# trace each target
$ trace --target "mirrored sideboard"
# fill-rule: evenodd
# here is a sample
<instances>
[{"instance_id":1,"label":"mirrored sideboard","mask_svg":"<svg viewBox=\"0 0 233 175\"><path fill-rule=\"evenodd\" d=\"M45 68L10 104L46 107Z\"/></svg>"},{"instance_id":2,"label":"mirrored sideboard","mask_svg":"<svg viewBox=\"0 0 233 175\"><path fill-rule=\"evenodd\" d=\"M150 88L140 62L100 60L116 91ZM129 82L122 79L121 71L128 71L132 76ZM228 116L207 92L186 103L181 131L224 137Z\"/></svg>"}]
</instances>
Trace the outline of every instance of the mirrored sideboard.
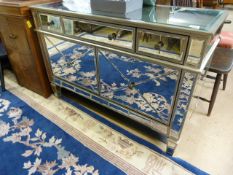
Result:
<instances>
[{"instance_id":1,"label":"mirrored sideboard","mask_svg":"<svg viewBox=\"0 0 233 175\"><path fill-rule=\"evenodd\" d=\"M140 15L115 16L93 12L87 1L79 0L81 6L83 2L85 9L77 8L76 10L70 9L61 2L43 5L37 5L31 7L45 62L47 70L55 95L60 96L60 88L64 88L76 93L95 102L113 110L161 134L167 138L167 153L172 155L179 139L189 108L190 102L196 89L196 85L202 74L204 74L216 47L220 40L217 34L221 27L227 15L224 11L205 10L164 6L146 7L135 13ZM196 15L204 19L191 21ZM168 14L161 16L160 12Z\"/></svg>"}]
</instances>

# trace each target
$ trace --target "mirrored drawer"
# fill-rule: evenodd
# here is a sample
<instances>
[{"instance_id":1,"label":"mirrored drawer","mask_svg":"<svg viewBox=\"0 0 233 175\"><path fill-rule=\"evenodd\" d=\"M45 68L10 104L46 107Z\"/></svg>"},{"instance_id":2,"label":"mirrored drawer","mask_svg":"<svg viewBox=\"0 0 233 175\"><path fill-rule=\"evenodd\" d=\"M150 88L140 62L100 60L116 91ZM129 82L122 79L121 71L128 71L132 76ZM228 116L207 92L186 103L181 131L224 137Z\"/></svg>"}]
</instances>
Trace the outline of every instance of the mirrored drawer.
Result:
<instances>
[{"instance_id":1,"label":"mirrored drawer","mask_svg":"<svg viewBox=\"0 0 233 175\"><path fill-rule=\"evenodd\" d=\"M77 20L64 18L63 21L64 22L64 26L65 34L72 35L81 38L85 40L89 40L100 43L113 46L118 47L129 49L133 49L134 37L134 29L132 28L113 25L96 22L91 21Z\"/></svg>"},{"instance_id":2,"label":"mirrored drawer","mask_svg":"<svg viewBox=\"0 0 233 175\"><path fill-rule=\"evenodd\" d=\"M187 45L188 37L179 35L175 35L161 32L157 32L153 31L139 29L137 33L137 52L145 54L149 56L159 56L166 60L173 62L179 63L183 63L185 53Z\"/></svg>"},{"instance_id":3,"label":"mirrored drawer","mask_svg":"<svg viewBox=\"0 0 233 175\"><path fill-rule=\"evenodd\" d=\"M55 32L62 33L62 29L60 17L58 16L51 15L47 14L39 14L40 18L40 22L41 28L42 30L46 30Z\"/></svg>"}]
</instances>

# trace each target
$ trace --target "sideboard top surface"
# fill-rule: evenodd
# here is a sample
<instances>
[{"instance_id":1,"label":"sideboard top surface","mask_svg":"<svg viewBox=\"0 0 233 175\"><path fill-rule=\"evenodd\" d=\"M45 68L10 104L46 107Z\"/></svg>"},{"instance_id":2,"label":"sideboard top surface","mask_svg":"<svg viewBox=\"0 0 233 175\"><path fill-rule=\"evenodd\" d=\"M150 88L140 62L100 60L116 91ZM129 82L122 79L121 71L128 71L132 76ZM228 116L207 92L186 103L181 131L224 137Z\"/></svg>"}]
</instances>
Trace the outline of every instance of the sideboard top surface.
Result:
<instances>
[{"instance_id":1,"label":"sideboard top surface","mask_svg":"<svg viewBox=\"0 0 233 175\"><path fill-rule=\"evenodd\" d=\"M222 10L200 9L194 8L178 7L164 6L158 5L154 7L152 6L146 6L141 9L122 15L110 13L106 13L93 11L91 7L90 0L76 0L75 3L68 3L67 1L63 1L55 3L44 4L31 6L31 8L36 9L41 9L53 11L57 11L71 14L75 14L94 19L95 18L103 18L108 19L110 18L112 22L117 21L127 24L138 24L154 26L159 26L186 31L193 33L203 33L208 34L215 35L220 26L222 25L227 16L227 12Z\"/></svg>"}]
</instances>

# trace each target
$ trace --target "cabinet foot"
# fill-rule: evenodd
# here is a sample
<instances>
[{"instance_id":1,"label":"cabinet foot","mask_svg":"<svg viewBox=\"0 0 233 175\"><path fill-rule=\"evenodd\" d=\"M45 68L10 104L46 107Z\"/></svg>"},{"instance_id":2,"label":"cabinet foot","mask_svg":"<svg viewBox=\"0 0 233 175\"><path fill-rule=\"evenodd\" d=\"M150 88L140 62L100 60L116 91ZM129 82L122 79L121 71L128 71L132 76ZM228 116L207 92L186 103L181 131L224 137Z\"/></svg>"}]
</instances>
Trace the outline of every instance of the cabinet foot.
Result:
<instances>
[{"instance_id":1,"label":"cabinet foot","mask_svg":"<svg viewBox=\"0 0 233 175\"><path fill-rule=\"evenodd\" d=\"M171 156L173 156L175 150L177 145L177 142L176 141L169 138L168 138L167 142L167 146L166 153Z\"/></svg>"},{"instance_id":2,"label":"cabinet foot","mask_svg":"<svg viewBox=\"0 0 233 175\"><path fill-rule=\"evenodd\" d=\"M58 86L52 83L51 84L51 85L53 92L56 97L61 98L61 87Z\"/></svg>"}]
</instances>

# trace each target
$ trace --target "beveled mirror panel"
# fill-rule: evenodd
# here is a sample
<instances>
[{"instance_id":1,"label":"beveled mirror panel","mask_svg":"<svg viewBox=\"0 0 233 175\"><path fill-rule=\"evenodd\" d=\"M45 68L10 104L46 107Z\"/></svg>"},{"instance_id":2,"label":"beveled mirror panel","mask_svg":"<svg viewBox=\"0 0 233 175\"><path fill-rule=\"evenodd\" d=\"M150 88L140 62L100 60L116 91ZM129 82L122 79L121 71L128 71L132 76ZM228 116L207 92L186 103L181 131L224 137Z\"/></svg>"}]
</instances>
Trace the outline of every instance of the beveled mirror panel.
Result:
<instances>
[{"instance_id":1,"label":"beveled mirror panel","mask_svg":"<svg viewBox=\"0 0 233 175\"><path fill-rule=\"evenodd\" d=\"M127 27L111 26L110 24L106 24L95 22L85 22L87 21L69 19L63 18L64 23L65 33L69 35L71 35L79 37L83 39L90 40L96 42L119 47L124 48L131 49L133 48L134 34L133 36L134 30L132 29Z\"/></svg>"},{"instance_id":2,"label":"beveled mirror panel","mask_svg":"<svg viewBox=\"0 0 233 175\"><path fill-rule=\"evenodd\" d=\"M86 23L71 19L63 18L64 28L65 30L65 34L77 36L80 36L86 32L87 33L91 33L98 29L98 26L96 25Z\"/></svg>"},{"instance_id":3,"label":"beveled mirror panel","mask_svg":"<svg viewBox=\"0 0 233 175\"><path fill-rule=\"evenodd\" d=\"M62 33L62 27L60 17L52 15L46 14L39 14L40 18L41 29L42 28L44 30L52 31L60 33Z\"/></svg>"},{"instance_id":4,"label":"beveled mirror panel","mask_svg":"<svg viewBox=\"0 0 233 175\"><path fill-rule=\"evenodd\" d=\"M200 63L203 52L204 45L205 41L201 39L196 39L192 38L190 44L188 55L188 57L186 63L187 65L191 65L197 67Z\"/></svg>"},{"instance_id":5,"label":"beveled mirror panel","mask_svg":"<svg viewBox=\"0 0 233 175\"><path fill-rule=\"evenodd\" d=\"M167 34L165 33L157 32L142 30L138 30L137 38L138 40L137 42L138 46L137 50L138 52L142 52L150 56L160 56L169 61L176 62L182 62L184 57L187 41L187 37L183 36Z\"/></svg>"},{"instance_id":6,"label":"beveled mirror panel","mask_svg":"<svg viewBox=\"0 0 233 175\"><path fill-rule=\"evenodd\" d=\"M92 92L98 93L98 88L96 76L96 66L95 51L93 47L67 41L57 38L45 35L44 34L44 39L46 44L51 68L54 75L55 76L64 80L72 84L76 85Z\"/></svg>"}]
</instances>

